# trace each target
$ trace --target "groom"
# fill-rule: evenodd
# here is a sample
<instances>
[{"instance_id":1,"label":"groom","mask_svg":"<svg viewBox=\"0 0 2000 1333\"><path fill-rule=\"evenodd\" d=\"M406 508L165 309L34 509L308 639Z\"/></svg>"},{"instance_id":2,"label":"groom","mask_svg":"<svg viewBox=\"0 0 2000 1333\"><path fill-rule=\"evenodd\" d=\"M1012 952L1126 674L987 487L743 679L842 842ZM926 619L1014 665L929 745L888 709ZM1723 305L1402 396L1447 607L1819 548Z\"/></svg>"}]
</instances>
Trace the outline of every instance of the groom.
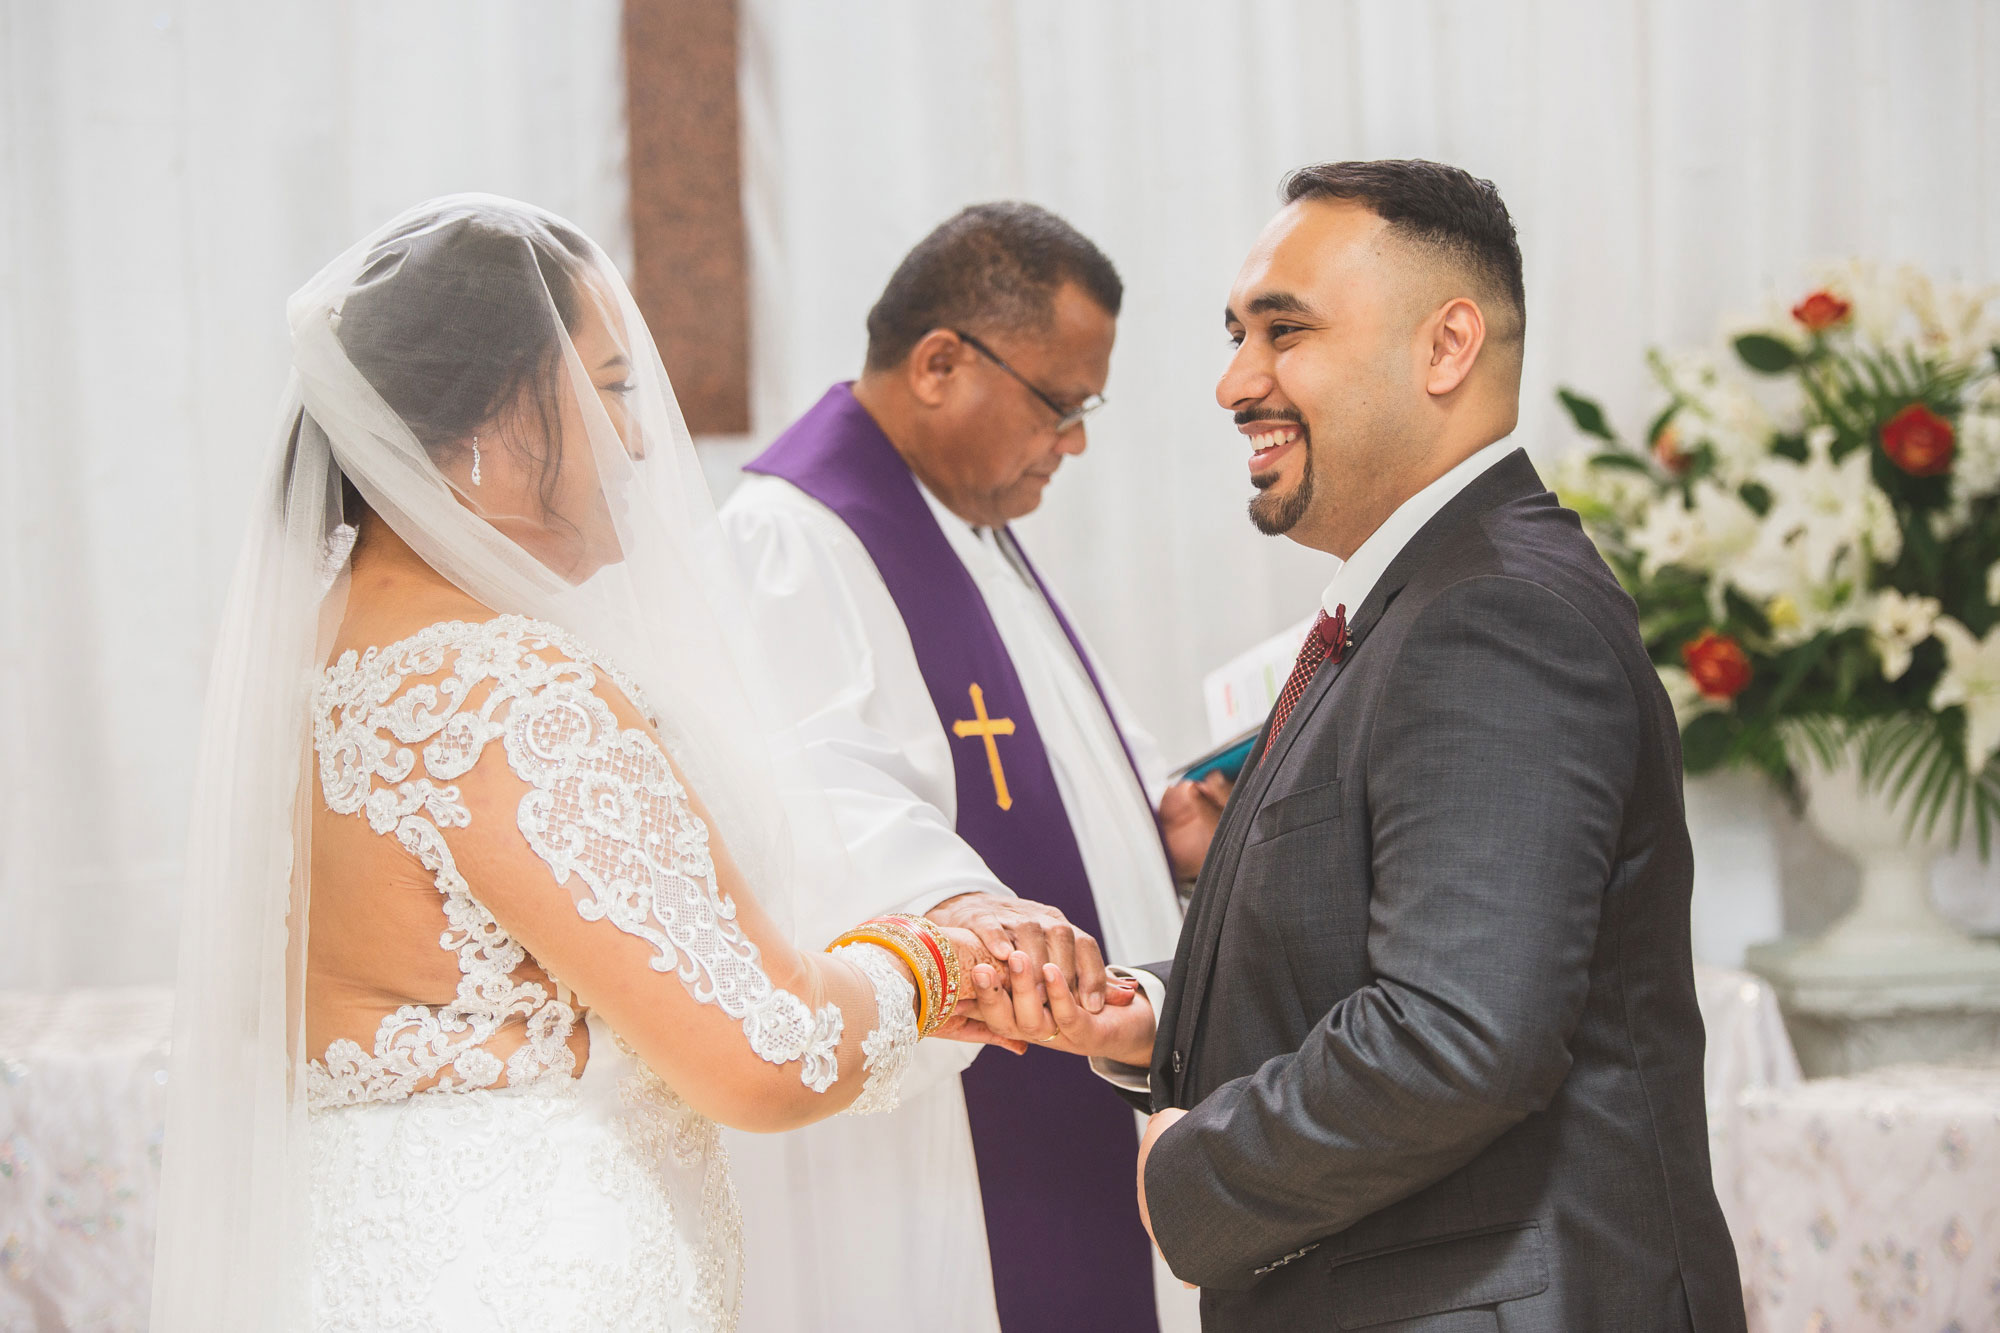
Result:
<instances>
[{"instance_id":1,"label":"groom","mask_svg":"<svg viewBox=\"0 0 2000 1333\"><path fill-rule=\"evenodd\" d=\"M1069 1048L1131 1063L1096 1062L1154 1109L1139 1161L1141 1210L1173 1271L1201 1287L1204 1327L1219 1330L1742 1330L1745 1316L1732 1246L1710 1182L1702 1086L1704 1037L1692 983L1688 919L1691 871L1674 716L1638 635L1633 605L1508 435L1516 423L1525 318L1520 256L1507 210L1491 185L1448 166L1416 161L1325 164L1296 172L1232 289L1224 320L1237 349L1216 394L1248 441L1254 523L1339 558L1320 615L1215 834L1173 962L1146 979L1147 1003L1087 1014L1052 976L1049 1009ZM990 1028L1035 1039L1043 1021L979 968L977 1007Z\"/></svg>"}]
</instances>

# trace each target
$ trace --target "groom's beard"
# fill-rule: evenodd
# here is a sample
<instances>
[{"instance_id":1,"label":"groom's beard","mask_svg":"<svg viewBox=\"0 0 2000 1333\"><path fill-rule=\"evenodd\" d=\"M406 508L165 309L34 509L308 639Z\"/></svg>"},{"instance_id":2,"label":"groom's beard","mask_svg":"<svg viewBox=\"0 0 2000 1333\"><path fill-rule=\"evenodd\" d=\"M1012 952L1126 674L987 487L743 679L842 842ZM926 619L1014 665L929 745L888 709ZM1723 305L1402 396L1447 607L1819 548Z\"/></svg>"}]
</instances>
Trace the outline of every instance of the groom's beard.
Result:
<instances>
[{"instance_id":1,"label":"groom's beard","mask_svg":"<svg viewBox=\"0 0 2000 1333\"><path fill-rule=\"evenodd\" d=\"M1269 488L1277 484L1277 476L1268 474L1269 479L1253 477L1251 482L1259 491L1248 502L1248 515L1259 531L1266 535L1277 536L1287 532L1303 519L1312 502L1314 477L1311 436L1306 432L1300 441L1304 454L1301 477L1295 490L1290 495L1276 495Z\"/></svg>"}]
</instances>

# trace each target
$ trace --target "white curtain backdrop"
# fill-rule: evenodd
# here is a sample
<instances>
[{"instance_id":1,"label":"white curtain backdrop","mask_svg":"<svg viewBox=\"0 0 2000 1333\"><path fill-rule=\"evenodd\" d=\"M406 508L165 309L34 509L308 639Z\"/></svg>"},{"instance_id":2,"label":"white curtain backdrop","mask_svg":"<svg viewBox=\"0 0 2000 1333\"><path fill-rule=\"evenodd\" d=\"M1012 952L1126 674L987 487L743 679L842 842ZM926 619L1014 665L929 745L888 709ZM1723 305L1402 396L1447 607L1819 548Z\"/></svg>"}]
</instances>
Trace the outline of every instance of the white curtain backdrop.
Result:
<instances>
[{"instance_id":1,"label":"white curtain backdrop","mask_svg":"<svg viewBox=\"0 0 2000 1333\"><path fill-rule=\"evenodd\" d=\"M1204 748L1199 677L1244 645L1306 614L1325 575L1322 559L1248 528L1241 443L1210 396L1226 350L1218 316L1230 280L1289 166L1325 158L1430 155L1492 177L1513 207L1526 249L1531 334L1521 440L1547 462L1572 443L1551 402L1557 382L1600 395L1628 428L1648 409L1642 348L1707 339L1727 315L1797 289L1816 261L1857 253L1977 281L2000 277L2000 7L1977 0L1089 0L741 0L745 169L754 281L756 435L707 450L719 489L743 457L862 361L864 312L908 245L965 202L1023 196L1060 210L1112 254L1129 286L1107 407L1025 534L1132 701L1177 758ZM283 297L329 255L398 207L448 189L515 193L568 215L622 257L626 225L618 0L375 0L280 6L246 0L0 0L0 987L162 980L170 973L189 757L218 607L284 370Z\"/></svg>"},{"instance_id":2,"label":"white curtain backdrop","mask_svg":"<svg viewBox=\"0 0 2000 1333\"><path fill-rule=\"evenodd\" d=\"M445 191L479 189L523 196L570 216L617 256L628 252L619 0L268 4L250 0L0 0L0 988L165 980L171 976L191 754L216 622L289 358L282 303L293 288L364 231L411 203Z\"/></svg>"}]
</instances>

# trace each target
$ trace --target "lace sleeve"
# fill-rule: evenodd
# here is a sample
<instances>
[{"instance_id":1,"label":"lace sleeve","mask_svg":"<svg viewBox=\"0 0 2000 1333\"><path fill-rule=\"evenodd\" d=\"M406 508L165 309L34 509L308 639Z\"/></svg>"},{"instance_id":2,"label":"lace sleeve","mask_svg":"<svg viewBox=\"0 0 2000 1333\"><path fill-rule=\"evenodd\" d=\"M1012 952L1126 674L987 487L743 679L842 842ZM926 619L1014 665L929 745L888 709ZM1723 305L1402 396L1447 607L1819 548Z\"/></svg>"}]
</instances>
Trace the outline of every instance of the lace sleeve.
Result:
<instances>
[{"instance_id":1,"label":"lace sleeve","mask_svg":"<svg viewBox=\"0 0 2000 1333\"><path fill-rule=\"evenodd\" d=\"M753 1053L773 1065L801 1061L801 1081L814 1092L824 1092L837 1080L842 1011L830 1002L813 1011L803 999L774 985L761 965L759 950L737 922L735 905L718 885L707 830L658 742L641 729L620 727L609 705L595 692L595 671L582 661L547 660L526 653L493 673L495 685L480 714L503 745L512 772L530 787L518 806L517 823L530 848L571 892L585 921L605 921L651 945L653 970L675 974L697 1002L715 1005L741 1025ZM468 767L488 737L463 736Z\"/></svg>"},{"instance_id":2,"label":"lace sleeve","mask_svg":"<svg viewBox=\"0 0 2000 1333\"><path fill-rule=\"evenodd\" d=\"M891 954L875 945L857 942L833 950L833 956L847 961L867 976L874 989L878 1024L863 1041L865 1081L860 1095L843 1114L859 1115L893 1111L900 1103L902 1079L916 1049L919 1036L915 1015L915 988Z\"/></svg>"}]
</instances>

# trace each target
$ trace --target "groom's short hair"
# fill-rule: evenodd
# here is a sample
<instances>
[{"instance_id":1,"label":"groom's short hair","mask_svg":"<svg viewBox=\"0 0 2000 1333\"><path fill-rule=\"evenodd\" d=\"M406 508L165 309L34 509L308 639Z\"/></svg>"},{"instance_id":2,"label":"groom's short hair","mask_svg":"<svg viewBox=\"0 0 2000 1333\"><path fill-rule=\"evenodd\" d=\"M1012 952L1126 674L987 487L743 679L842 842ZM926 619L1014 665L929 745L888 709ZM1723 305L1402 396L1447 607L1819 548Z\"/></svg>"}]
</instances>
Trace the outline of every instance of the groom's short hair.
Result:
<instances>
[{"instance_id":1,"label":"groom's short hair","mask_svg":"<svg viewBox=\"0 0 2000 1333\"><path fill-rule=\"evenodd\" d=\"M969 206L939 225L903 258L868 315L867 370L885 370L901 363L924 336L939 328L1013 332L1046 330L1052 323L1056 291L1071 281L1114 318L1122 303L1123 284L1114 266L1099 248L1062 218L1031 203L1008 201Z\"/></svg>"},{"instance_id":2,"label":"groom's short hair","mask_svg":"<svg viewBox=\"0 0 2000 1333\"><path fill-rule=\"evenodd\" d=\"M1519 340L1525 327L1525 300L1521 252L1510 215L1495 185L1456 167L1420 159L1325 163L1298 168L1285 178L1280 193L1287 204L1303 199L1340 199L1360 203L1388 223L1391 231L1466 273L1488 295L1501 297L1511 306L1515 317L1510 326L1494 330L1495 335Z\"/></svg>"}]
</instances>

